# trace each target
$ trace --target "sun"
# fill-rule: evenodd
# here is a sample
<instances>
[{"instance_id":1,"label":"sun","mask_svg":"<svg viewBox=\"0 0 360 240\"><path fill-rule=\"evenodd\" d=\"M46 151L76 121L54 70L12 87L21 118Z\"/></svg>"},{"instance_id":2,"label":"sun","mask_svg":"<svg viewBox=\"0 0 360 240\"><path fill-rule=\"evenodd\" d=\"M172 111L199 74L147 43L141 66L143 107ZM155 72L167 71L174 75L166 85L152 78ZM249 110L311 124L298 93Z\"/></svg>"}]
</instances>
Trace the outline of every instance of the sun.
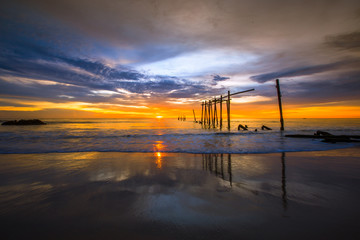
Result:
<instances>
[{"instance_id":1,"label":"sun","mask_svg":"<svg viewBox=\"0 0 360 240\"><path fill-rule=\"evenodd\" d=\"M156 118L160 119L164 117L162 116L156 116Z\"/></svg>"}]
</instances>

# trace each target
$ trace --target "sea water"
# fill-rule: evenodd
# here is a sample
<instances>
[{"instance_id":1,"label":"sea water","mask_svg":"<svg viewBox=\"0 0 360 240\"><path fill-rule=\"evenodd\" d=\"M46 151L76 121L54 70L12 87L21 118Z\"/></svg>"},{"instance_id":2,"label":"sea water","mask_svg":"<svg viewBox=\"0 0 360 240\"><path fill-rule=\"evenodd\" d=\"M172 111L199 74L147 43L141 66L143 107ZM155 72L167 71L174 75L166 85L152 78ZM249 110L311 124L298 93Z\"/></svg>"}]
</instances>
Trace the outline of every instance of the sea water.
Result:
<instances>
[{"instance_id":1,"label":"sea water","mask_svg":"<svg viewBox=\"0 0 360 240\"><path fill-rule=\"evenodd\" d=\"M338 143L334 144L322 142L321 139L309 139L287 138L285 134L313 134L318 130L325 131L335 134L360 135L360 119L285 119L285 131L280 131L280 124L278 119L234 119L231 123L231 129L227 130L227 122L223 122L223 128L205 127L190 120L182 121L175 119L43 119L48 125L30 126L0 126L0 153L44 153L67 152L170 152L193 153L262 153L325 150L355 146L359 143ZM238 124L248 125L249 131L237 131ZM266 131L261 130L262 124L273 129Z\"/></svg>"}]
</instances>

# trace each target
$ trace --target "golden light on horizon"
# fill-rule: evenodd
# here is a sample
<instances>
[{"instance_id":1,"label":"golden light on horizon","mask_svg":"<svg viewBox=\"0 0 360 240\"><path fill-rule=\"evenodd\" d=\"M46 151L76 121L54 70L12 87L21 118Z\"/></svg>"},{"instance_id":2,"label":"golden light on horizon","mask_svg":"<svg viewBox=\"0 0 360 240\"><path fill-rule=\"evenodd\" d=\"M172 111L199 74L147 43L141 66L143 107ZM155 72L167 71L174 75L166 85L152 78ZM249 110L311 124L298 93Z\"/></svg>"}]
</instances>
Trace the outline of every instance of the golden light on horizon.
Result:
<instances>
[{"instance_id":1,"label":"golden light on horizon","mask_svg":"<svg viewBox=\"0 0 360 240\"><path fill-rule=\"evenodd\" d=\"M197 117L201 117L201 104L196 104L183 106L174 104L162 103L155 103L151 106L146 106L142 103L127 105L116 103L97 103L70 101L68 102L58 102L44 101L35 98L11 99L6 97L0 97L0 101L4 104L0 108L0 112L4 118L16 116L16 118L28 117L37 118L44 118L53 117L57 110L62 118L73 117L118 118L154 118L159 120L165 118L177 118L180 111L188 116L192 116L192 109L194 109ZM286 104L286 100L283 106L284 118L360 118L360 109L358 101L332 102L327 102L319 104L308 105L302 104ZM278 106L276 102L269 103L263 102L249 104L245 102L241 103L234 101L231 107L231 118L278 118L279 114ZM256 96L256 100L265 100ZM224 116L227 113L223 111ZM255 100L251 98L247 100Z\"/></svg>"}]
</instances>

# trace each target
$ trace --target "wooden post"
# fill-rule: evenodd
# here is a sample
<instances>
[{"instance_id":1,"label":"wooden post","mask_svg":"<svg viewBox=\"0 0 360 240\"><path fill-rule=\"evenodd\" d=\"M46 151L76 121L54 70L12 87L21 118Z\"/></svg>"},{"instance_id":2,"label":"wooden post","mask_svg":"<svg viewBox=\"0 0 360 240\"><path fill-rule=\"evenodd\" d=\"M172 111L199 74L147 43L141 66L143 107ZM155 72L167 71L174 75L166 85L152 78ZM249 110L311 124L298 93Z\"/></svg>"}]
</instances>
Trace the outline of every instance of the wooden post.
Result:
<instances>
[{"instance_id":1,"label":"wooden post","mask_svg":"<svg viewBox=\"0 0 360 240\"><path fill-rule=\"evenodd\" d=\"M194 109L193 108L194 121L196 124L197 120L196 122L196 117Z\"/></svg>"},{"instance_id":2,"label":"wooden post","mask_svg":"<svg viewBox=\"0 0 360 240\"><path fill-rule=\"evenodd\" d=\"M214 125L215 121L215 107L213 99L211 102L212 104L212 126L215 127L215 123Z\"/></svg>"},{"instance_id":3,"label":"wooden post","mask_svg":"<svg viewBox=\"0 0 360 240\"><path fill-rule=\"evenodd\" d=\"M216 121L216 126L218 126L218 121L217 106L216 108L217 104L217 100L215 97L214 104L215 104L214 107L214 125L215 127L215 123Z\"/></svg>"},{"instance_id":4,"label":"wooden post","mask_svg":"<svg viewBox=\"0 0 360 240\"><path fill-rule=\"evenodd\" d=\"M212 106L212 102L210 99L209 104L210 104L209 119L209 128L210 128L213 121L213 111Z\"/></svg>"},{"instance_id":5,"label":"wooden post","mask_svg":"<svg viewBox=\"0 0 360 240\"><path fill-rule=\"evenodd\" d=\"M208 102L204 101L204 119L203 120L205 126L207 123L207 103Z\"/></svg>"},{"instance_id":6,"label":"wooden post","mask_svg":"<svg viewBox=\"0 0 360 240\"><path fill-rule=\"evenodd\" d=\"M215 125L215 106L214 101L211 101L211 123L214 129Z\"/></svg>"},{"instance_id":7,"label":"wooden post","mask_svg":"<svg viewBox=\"0 0 360 240\"><path fill-rule=\"evenodd\" d=\"M204 102L202 102L201 106L202 104L201 118L201 124L203 124L203 120L204 106Z\"/></svg>"},{"instance_id":8,"label":"wooden post","mask_svg":"<svg viewBox=\"0 0 360 240\"><path fill-rule=\"evenodd\" d=\"M205 100L204 105L204 117L203 121L204 125L206 125L207 113L207 104Z\"/></svg>"},{"instance_id":9,"label":"wooden post","mask_svg":"<svg viewBox=\"0 0 360 240\"><path fill-rule=\"evenodd\" d=\"M284 129L284 123L282 111L281 93L280 89L279 80L280 79L276 79L276 84L278 99L279 106L280 116L280 120L281 126L280 130L283 131Z\"/></svg>"},{"instance_id":10,"label":"wooden post","mask_svg":"<svg viewBox=\"0 0 360 240\"><path fill-rule=\"evenodd\" d=\"M222 96L221 94L220 101L220 130L222 127L222 121L223 123L222 119L223 121L222 116Z\"/></svg>"},{"instance_id":11,"label":"wooden post","mask_svg":"<svg viewBox=\"0 0 360 240\"><path fill-rule=\"evenodd\" d=\"M228 130L230 130L230 91L228 91L227 107L227 114L228 126Z\"/></svg>"}]
</instances>

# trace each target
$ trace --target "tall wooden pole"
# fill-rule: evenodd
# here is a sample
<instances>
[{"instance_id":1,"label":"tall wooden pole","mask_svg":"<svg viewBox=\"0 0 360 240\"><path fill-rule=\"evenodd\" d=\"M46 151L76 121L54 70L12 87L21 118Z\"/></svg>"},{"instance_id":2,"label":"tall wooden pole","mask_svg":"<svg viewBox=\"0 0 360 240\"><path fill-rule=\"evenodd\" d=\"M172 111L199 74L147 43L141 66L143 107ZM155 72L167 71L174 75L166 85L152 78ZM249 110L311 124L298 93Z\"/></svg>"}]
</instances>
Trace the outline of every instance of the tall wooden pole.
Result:
<instances>
[{"instance_id":1,"label":"tall wooden pole","mask_svg":"<svg viewBox=\"0 0 360 240\"><path fill-rule=\"evenodd\" d=\"M214 104L215 102L214 108L215 106L214 111L215 118L214 116L214 122L216 122L216 126L218 126L218 120L217 105L217 100L215 97L215 101Z\"/></svg>"},{"instance_id":2,"label":"tall wooden pole","mask_svg":"<svg viewBox=\"0 0 360 240\"><path fill-rule=\"evenodd\" d=\"M210 119L209 126L210 128L213 122L213 114L212 101L211 100L209 101L210 105Z\"/></svg>"},{"instance_id":3,"label":"tall wooden pole","mask_svg":"<svg viewBox=\"0 0 360 240\"><path fill-rule=\"evenodd\" d=\"M222 127L222 96L221 94L220 101L220 130Z\"/></svg>"},{"instance_id":4,"label":"tall wooden pole","mask_svg":"<svg viewBox=\"0 0 360 240\"><path fill-rule=\"evenodd\" d=\"M230 130L230 91L228 91L227 107L227 114L228 126L228 130Z\"/></svg>"},{"instance_id":5,"label":"tall wooden pole","mask_svg":"<svg viewBox=\"0 0 360 240\"><path fill-rule=\"evenodd\" d=\"M204 125L208 124L207 123L207 103L205 100L204 109Z\"/></svg>"},{"instance_id":6,"label":"tall wooden pole","mask_svg":"<svg viewBox=\"0 0 360 240\"><path fill-rule=\"evenodd\" d=\"M280 120L281 126L280 130L283 131L284 129L284 123L282 109L281 94L279 82L279 79L276 79L276 84L278 99L279 106L280 116Z\"/></svg>"},{"instance_id":7,"label":"tall wooden pole","mask_svg":"<svg viewBox=\"0 0 360 240\"><path fill-rule=\"evenodd\" d=\"M203 120L204 106L204 102L202 102L201 106L202 104L201 118L201 124L203 124Z\"/></svg>"},{"instance_id":8,"label":"tall wooden pole","mask_svg":"<svg viewBox=\"0 0 360 240\"><path fill-rule=\"evenodd\" d=\"M216 107L216 103L213 99L212 101L212 105L213 109L211 110L213 110L212 115L212 124L214 128L215 126L215 115Z\"/></svg>"}]
</instances>

